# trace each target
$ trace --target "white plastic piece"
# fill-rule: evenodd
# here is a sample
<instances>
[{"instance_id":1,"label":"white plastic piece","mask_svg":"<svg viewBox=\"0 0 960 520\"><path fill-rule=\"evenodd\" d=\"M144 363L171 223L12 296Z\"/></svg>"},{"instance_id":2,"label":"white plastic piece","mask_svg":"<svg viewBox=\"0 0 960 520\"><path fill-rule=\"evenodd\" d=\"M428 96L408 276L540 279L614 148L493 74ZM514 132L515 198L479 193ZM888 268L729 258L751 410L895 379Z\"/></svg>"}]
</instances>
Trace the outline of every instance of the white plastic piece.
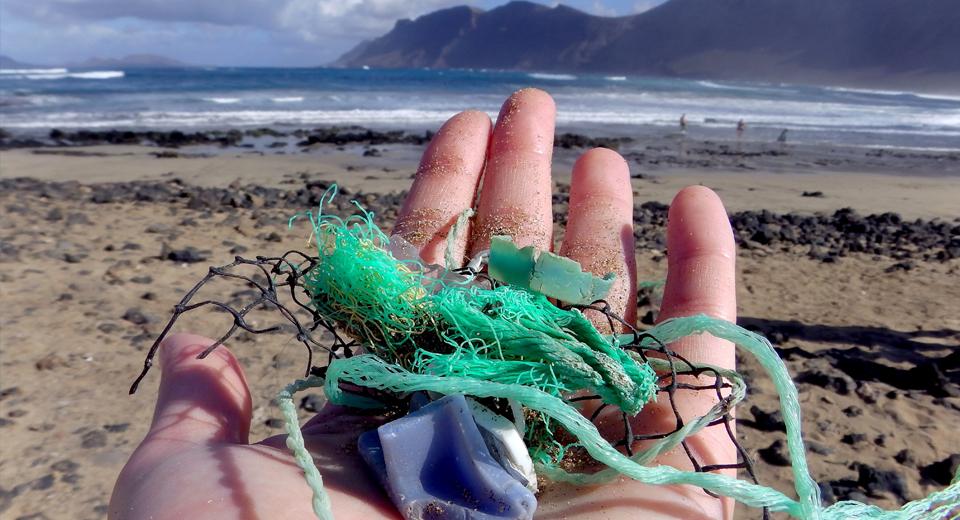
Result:
<instances>
[{"instance_id":1,"label":"white plastic piece","mask_svg":"<svg viewBox=\"0 0 960 520\"><path fill-rule=\"evenodd\" d=\"M475 272L479 272L482 268L484 264L488 262L490 254L490 250L486 249L477 253L469 262L466 267L470 269Z\"/></svg>"},{"instance_id":2,"label":"white plastic piece","mask_svg":"<svg viewBox=\"0 0 960 520\"><path fill-rule=\"evenodd\" d=\"M419 260L419 249L400 236L398 234L390 237L388 249L392 256L399 261L406 261Z\"/></svg>"},{"instance_id":3,"label":"white plastic piece","mask_svg":"<svg viewBox=\"0 0 960 520\"><path fill-rule=\"evenodd\" d=\"M466 400L470 408L477 426L492 456L503 466L505 470L520 481L526 488L535 493L537 492L537 478L528 449L514 423L468 397Z\"/></svg>"},{"instance_id":4,"label":"white plastic piece","mask_svg":"<svg viewBox=\"0 0 960 520\"><path fill-rule=\"evenodd\" d=\"M522 407L519 402L514 399L507 399L508 403L511 409L512 414L514 418L514 425L522 438L526 432L526 427L525 416Z\"/></svg>"}]
</instances>

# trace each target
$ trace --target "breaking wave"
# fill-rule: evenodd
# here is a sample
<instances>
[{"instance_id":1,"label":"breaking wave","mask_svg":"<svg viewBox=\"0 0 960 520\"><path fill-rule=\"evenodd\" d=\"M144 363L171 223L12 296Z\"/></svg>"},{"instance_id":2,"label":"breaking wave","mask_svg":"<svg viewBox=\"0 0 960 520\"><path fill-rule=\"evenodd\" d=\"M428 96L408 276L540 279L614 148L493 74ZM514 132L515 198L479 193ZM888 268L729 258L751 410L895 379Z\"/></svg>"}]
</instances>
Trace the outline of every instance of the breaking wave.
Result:
<instances>
[{"instance_id":1,"label":"breaking wave","mask_svg":"<svg viewBox=\"0 0 960 520\"><path fill-rule=\"evenodd\" d=\"M577 79L577 76L569 74L538 73L529 73L528 75L530 78L537 79L553 81L572 81Z\"/></svg>"}]
</instances>

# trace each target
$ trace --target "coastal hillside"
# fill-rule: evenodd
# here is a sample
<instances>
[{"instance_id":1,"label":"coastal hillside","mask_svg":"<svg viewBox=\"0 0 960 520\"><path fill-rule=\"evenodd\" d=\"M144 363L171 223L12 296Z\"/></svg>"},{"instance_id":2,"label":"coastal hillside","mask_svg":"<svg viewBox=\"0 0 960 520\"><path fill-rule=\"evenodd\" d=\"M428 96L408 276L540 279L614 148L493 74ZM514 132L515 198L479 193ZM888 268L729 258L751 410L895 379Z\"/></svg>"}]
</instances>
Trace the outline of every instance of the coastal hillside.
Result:
<instances>
[{"instance_id":1,"label":"coastal hillside","mask_svg":"<svg viewBox=\"0 0 960 520\"><path fill-rule=\"evenodd\" d=\"M554 7L518 1L487 11L465 6L440 10L412 20L400 20L388 34L360 44L333 63L342 67L421 68L484 68L547 71L612 73L743 80L872 85L893 85L923 89L956 89L960 79L960 13L955 0L765 0L761 3L743 0L672 0L638 15L611 18L594 16L563 5Z\"/></svg>"},{"instance_id":2,"label":"coastal hillside","mask_svg":"<svg viewBox=\"0 0 960 520\"><path fill-rule=\"evenodd\" d=\"M163 56L150 54L132 54L117 58L92 57L82 61L72 62L62 65L71 69L98 69L111 68L120 69L143 68L182 68L194 66L183 62ZM0 69L33 69L56 66L51 64L43 65L25 63L5 55L0 55Z\"/></svg>"},{"instance_id":3,"label":"coastal hillside","mask_svg":"<svg viewBox=\"0 0 960 520\"><path fill-rule=\"evenodd\" d=\"M93 57L80 62L70 63L66 66L73 68L92 69L99 68L176 68L189 67L190 65L181 61L163 56L150 54L132 54L117 58L111 58Z\"/></svg>"},{"instance_id":4,"label":"coastal hillside","mask_svg":"<svg viewBox=\"0 0 960 520\"><path fill-rule=\"evenodd\" d=\"M21 62L11 57L4 55L0 55L0 69L26 69L35 68L38 66L31 64Z\"/></svg>"}]
</instances>

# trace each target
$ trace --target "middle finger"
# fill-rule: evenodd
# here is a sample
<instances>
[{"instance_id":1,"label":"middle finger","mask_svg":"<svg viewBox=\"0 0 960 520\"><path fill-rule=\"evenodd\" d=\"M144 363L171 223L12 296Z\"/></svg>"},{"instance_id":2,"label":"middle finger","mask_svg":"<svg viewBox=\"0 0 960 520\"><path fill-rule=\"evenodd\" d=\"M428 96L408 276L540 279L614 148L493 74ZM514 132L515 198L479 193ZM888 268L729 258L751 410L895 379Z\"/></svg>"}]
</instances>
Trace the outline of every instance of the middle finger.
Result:
<instances>
[{"instance_id":1,"label":"middle finger","mask_svg":"<svg viewBox=\"0 0 960 520\"><path fill-rule=\"evenodd\" d=\"M552 245L552 197L551 168L556 110L553 100L546 92L536 89L523 89L510 96L501 109L491 140L486 170L484 175L470 250L472 255L489 247L491 237L497 235L510 235L518 247L533 246L540 250L550 250Z\"/></svg>"}]
</instances>

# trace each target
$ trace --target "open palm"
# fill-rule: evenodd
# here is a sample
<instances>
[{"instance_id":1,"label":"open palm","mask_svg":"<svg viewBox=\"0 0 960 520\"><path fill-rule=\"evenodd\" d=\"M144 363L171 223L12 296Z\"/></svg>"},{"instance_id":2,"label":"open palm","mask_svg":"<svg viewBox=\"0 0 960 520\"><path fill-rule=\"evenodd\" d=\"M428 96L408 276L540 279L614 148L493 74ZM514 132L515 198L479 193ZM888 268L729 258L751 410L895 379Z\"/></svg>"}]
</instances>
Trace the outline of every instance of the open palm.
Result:
<instances>
[{"instance_id":1,"label":"open palm","mask_svg":"<svg viewBox=\"0 0 960 520\"><path fill-rule=\"evenodd\" d=\"M241 367L226 348L220 348L203 361L194 357L213 341L199 336L181 334L168 337L160 351L163 375L152 427L120 474L110 503L110 517L168 519L193 518L312 518L311 492L280 435L250 445L251 398ZM441 128L425 153L394 232L420 248L423 260L442 264L449 227L464 210L475 206L476 216L469 234L461 237L455 248L461 257L485 249L492 235L511 235L518 244L548 250L553 246L551 162L556 108L547 93L528 88L514 93L504 104L494 129L486 113L470 111L455 115ZM567 228L560 251L596 274L617 273L617 280L608 298L615 312L633 322L636 314L636 272L633 236L633 194L626 162L615 152L598 148L585 153L573 167ZM669 267L660 319L702 313L735 320L734 243L724 208L715 194L704 187L682 189L670 207L668 231ZM590 487L549 484L538 497L537 519L656 518L731 518L732 501L717 499L691 486L649 486L626 478L609 485ZM330 405L303 426L304 437L320 468L338 520L399 518L399 514L369 474L356 451L356 435L372 427L374 418L353 417ZM735 462L736 449L721 426L709 427L687 441L695 457L705 465ZM689 338L672 347L692 362L734 367L733 346L708 336ZM635 432L668 430L675 418L666 399L648 405L633 422ZM699 415L715 402L712 392L678 392L676 403L684 417ZM661 455L654 463L692 469L687 455L679 449Z\"/></svg>"}]
</instances>

